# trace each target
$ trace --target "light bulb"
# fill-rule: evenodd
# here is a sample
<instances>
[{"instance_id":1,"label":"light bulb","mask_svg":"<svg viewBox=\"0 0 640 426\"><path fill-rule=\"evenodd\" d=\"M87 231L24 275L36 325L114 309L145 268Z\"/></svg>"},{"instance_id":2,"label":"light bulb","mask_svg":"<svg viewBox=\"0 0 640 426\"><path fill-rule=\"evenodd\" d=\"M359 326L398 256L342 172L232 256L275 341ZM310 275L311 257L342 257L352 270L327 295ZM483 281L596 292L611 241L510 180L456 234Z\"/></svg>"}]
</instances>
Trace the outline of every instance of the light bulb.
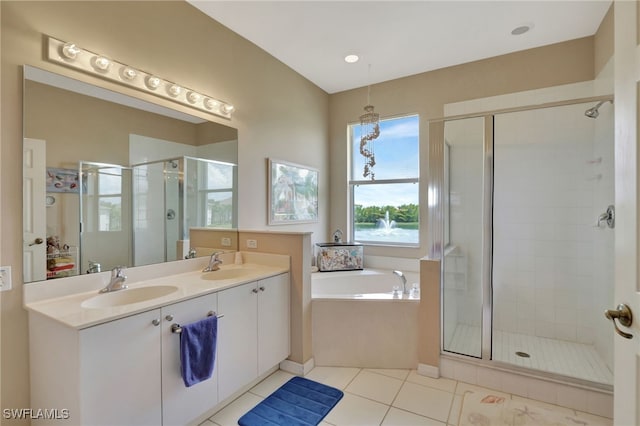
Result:
<instances>
[{"instance_id":1,"label":"light bulb","mask_svg":"<svg viewBox=\"0 0 640 426\"><path fill-rule=\"evenodd\" d=\"M231 114L235 109L236 108L232 105L227 104L223 104L220 109L225 114Z\"/></svg>"},{"instance_id":2,"label":"light bulb","mask_svg":"<svg viewBox=\"0 0 640 426\"><path fill-rule=\"evenodd\" d=\"M111 64L111 63L110 59L104 56L100 55L101 56L96 56L94 59L94 66L100 70L103 71L109 70L108 69Z\"/></svg>"},{"instance_id":3,"label":"light bulb","mask_svg":"<svg viewBox=\"0 0 640 426\"><path fill-rule=\"evenodd\" d=\"M168 89L168 91L170 95L175 97L179 95L181 93L182 89L181 87L175 84L172 84Z\"/></svg>"},{"instance_id":4,"label":"light bulb","mask_svg":"<svg viewBox=\"0 0 640 426\"><path fill-rule=\"evenodd\" d=\"M201 96L201 95L195 92L191 91L187 93L187 99L189 102L194 104L200 100Z\"/></svg>"},{"instance_id":5,"label":"light bulb","mask_svg":"<svg viewBox=\"0 0 640 426\"><path fill-rule=\"evenodd\" d=\"M123 78L127 80L133 80L137 75L137 71L134 69L130 67L127 66L122 68L122 72L121 73Z\"/></svg>"},{"instance_id":6,"label":"light bulb","mask_svg":"<svg viewBox=\"0 0 640 426\"><path fill-rule=\"evenodd\" d=\"M70 43L65 43L62 47L62 55L68 59L76 59L76 58L79 52L80 54L80 50L74 43L68 42Z\"/></svg>"},{"instance_id":7,"label":"light bulb","mask_svg":"<svg viewBox=\"0 0 640 426\"><path fill-rule=\"evenodd\" d=\"M208 109L213 109L220 103L210 98L205 98L204 101L204 106Z\"/></svg>"},{"instance_id":8,"label":"light bulb","mask_svg":"<svg viewBox=\"0 0 640 426\"><path fill-rule=\"evenodd\" d=\"M149 89L153 90L157 89L160 85L161 81L158 77L153 76L149 76L146 80L146 84Z\"/></svg>"}]
</instances>

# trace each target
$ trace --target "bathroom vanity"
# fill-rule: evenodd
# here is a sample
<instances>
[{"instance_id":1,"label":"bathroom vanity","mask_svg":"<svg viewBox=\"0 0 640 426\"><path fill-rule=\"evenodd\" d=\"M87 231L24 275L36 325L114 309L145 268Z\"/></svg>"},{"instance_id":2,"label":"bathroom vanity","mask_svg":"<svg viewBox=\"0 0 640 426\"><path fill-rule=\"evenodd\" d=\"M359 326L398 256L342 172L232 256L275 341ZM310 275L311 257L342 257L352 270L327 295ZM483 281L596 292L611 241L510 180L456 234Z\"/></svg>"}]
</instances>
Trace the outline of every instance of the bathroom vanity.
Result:
<instances>
[{"instance_id":1,"label":"bathroom vanity","mask_svg":"<svg viewBox=\"0 0 640 426\"><path fill-rule=\"evenodd\" d=\"M161 268L179 267L174 274L163 274L146 267L128 269L129 289L98 295L101 280L94 276L83 276L86 286L98 287L82 293L70 293L34 300L25 292L25 303L29 316L32 408L67 409L70 418L50 421L55 424L110 425L183 425L201 421L222 403L277 367L289 354L289 256L246 254L243 265L224 265L217 271L202 273L203 258L165 264ZM175 332L177 326L202 319L209 315L218 315L217 351L213 377L188 388L183 383L180 372L179 334ZM132 283L134 276L145 277L145 273L144 269L158 276ZM68 288L75 288L77 283L67 283ZM191 267L187 273L179 270Z\"/></svg>"}]
</instances>

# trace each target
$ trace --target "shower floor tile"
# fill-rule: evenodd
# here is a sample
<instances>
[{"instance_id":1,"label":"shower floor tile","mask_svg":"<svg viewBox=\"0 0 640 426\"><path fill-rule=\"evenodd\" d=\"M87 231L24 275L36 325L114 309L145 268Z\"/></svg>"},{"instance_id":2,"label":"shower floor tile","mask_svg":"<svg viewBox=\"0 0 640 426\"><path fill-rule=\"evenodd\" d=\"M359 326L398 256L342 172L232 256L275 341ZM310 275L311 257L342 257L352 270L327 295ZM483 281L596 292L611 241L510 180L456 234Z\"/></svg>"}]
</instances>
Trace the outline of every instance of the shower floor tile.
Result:
<instances>
[{"instance_id":1,"label":"shower floor tile","mask_svg":"<svg viewBox=\"0 0 640 426\"><path fill-rule=\"evenodd\" d=\"M508 363L519 366L568 376L600 383L613 384L613 374L592 345L571 342L521 334L494 330L492 356L493 360ZM447 350L453 352L466 354L479 352L481 337L480 328L462 324L457 325ZM521 352L529 355L529 357L516 356L516 352Z\"/></svg>"}]
</instances>

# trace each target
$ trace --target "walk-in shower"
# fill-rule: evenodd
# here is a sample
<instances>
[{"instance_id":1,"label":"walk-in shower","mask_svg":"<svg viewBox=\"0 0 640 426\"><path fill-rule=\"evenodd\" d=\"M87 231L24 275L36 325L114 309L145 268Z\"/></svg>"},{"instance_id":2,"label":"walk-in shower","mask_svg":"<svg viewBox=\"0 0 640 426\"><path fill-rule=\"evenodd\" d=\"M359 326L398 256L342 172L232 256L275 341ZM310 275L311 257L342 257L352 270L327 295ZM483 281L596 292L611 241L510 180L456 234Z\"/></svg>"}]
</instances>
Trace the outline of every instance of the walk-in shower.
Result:
<instances>
[{"instance_id":1,"label":"walk-in shower","mask_svg":"<svg viewBox=\"0 0 640 426\"><path fill-rule=\"evenodd\" d=\"M503 367L532 369L553 377L605 385L612 383L612 332L602 314L613 302L613 231L602 218L613 201L613 105L604 100L593 106L593 102L520 110L445 121L441 146L429 149L442 163L433 166L442 170L439 190L430 189L430 196L439 197L443 204L441 240L432 242L432 249L442 247L442 347L444 352L482 359Z\"/></svg>"}]
</instances>

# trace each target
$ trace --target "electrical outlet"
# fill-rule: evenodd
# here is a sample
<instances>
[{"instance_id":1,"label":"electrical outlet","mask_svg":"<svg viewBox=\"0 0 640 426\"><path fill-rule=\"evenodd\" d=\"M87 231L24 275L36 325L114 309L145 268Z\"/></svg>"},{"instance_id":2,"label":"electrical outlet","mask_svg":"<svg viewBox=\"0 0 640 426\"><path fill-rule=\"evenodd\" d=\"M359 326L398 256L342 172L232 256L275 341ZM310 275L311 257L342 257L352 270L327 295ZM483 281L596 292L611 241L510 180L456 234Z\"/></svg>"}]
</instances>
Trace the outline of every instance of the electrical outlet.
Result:
<instances>
[{"instance_id":1,"label":"electrical outlet","mask_svg":"<svg viewBox=\"0 0 640 426\"><path fill-rule=\"evenodd\" d=\"M227 247L231 246L231 238L226 237L222 237L224 238L221 238L221 244L223 247Z\"/></svg>"},{"instance_id":2,"label":"electrical outlet","mask_svg":"<svg viewBox=\"0 0 640 426\"><path fill-rule=\"evenodd\" d=\"M247 248L253 249L257 249L257 240L251 239L247 239L246 242Z\"/></svg>"},{"instance_id":3,"label":"electrical outlet","mask_svg":"<svg viewBox=\"0 0 640 426\"><path fill-rule=\"evenodd\" d=\"M11 266L0 266L0 291L6 291L11 289L12 287L11 272Z\"/></svg>"}]
</instances>

